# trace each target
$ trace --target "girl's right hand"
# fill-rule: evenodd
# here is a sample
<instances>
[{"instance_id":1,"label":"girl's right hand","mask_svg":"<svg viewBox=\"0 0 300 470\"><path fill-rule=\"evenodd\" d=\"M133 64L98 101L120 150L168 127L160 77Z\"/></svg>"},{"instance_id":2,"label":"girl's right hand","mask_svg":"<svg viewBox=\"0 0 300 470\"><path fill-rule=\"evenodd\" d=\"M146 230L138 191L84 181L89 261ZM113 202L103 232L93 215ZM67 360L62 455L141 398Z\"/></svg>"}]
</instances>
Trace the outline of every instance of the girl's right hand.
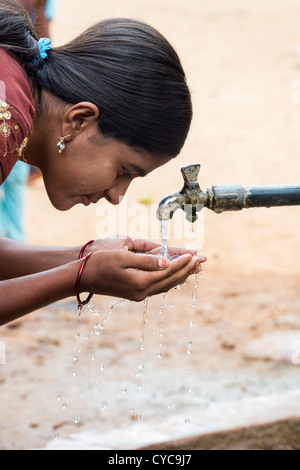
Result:
<instances>
[{"instance_id":1,"label":"girl's right hand","mask_svg":"<svg viewBox=\"0 0 300 470\"><path fill-rule=\"evenodd\" d=\"M96 294L113 296L135 301L141 301L149 296L165 292L178 285L184 282L190 274L197 271L201 263L206 261L206 257L202 255L198 256L193 256L190 254L185 254L171 261L156 256L135 254L129 251L99 251L94 253L88 261L86 265L82 276L80 290L81 292L91 292Z\"/></svg>"}]
</instances>

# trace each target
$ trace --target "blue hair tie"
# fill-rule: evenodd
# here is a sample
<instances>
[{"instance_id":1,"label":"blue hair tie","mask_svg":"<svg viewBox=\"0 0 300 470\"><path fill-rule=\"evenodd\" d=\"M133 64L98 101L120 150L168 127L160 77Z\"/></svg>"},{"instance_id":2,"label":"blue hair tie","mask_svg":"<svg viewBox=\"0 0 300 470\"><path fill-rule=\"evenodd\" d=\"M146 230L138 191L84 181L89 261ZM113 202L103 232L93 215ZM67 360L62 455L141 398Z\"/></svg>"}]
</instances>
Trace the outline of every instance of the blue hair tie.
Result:
<instances>
[{"instance_id":1,"label":"blue hair tie","mask_svg":"<svg viewBox=\"0 0 300 470\"><path fill-rule=\"evenodd\" d=\"M49 38L40 38L38 42L40 54L40 57L43 59L45 59L47 56L48 55L46 51L49 50L50 50L51 44L51 42Z\"/></svg>"},{"instance_id":2,"label":"blue hair tie","mask_svg":"<svg viewBox=\"0 0 300 470\"><path fill-rule=\"evenodd\" d=\"M32 62L36 63L39 59L45 60L43 59L46 59L48 55L47 52L51 47L51 42L49 38L40 38L38 42L39 50L39 54L35 60Z\"/></svg>"}]
</instances>

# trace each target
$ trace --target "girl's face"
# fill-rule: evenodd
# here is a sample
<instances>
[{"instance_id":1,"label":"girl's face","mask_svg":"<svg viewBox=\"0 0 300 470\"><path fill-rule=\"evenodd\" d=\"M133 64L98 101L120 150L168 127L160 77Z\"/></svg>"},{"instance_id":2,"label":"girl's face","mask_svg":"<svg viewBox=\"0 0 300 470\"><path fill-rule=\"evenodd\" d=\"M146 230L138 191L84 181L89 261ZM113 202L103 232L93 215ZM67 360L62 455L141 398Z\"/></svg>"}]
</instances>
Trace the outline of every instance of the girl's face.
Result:
<instances>
[{"instance_id":1,"label":"girl's face","mask_svg":"<svg viewBox=\"0 0 300 470\"><path fill-rule=\"evenodd\" d=\"M84 103L61 105L58 99L44 92L44 98L46 105L47 112L39 114L35 121L33 134L29 142L28 155L28 163L40 167L49 198L54 207L63 211L68 210L78 203L87 206L92 203L97 203L101 198L105 198L112 204L119 204L132 180L138 176L144 176L160 166L168 162L170 158L159 158L143 150L136 149L109 137L105 137L101 132L98 124L99 110L93 103ZM57 148L59 136L67 136L65 140L65 148L60 155Z\"/></svg>"},{"instance_id":2,"label":"girl's face","mask_svg":"<svg viewBox=\"0 0 300 470\"><path fill-rule=\"evenodd\" d=\"M62 211L68 210L77 204L89 205L97 202L102 198L115 205L119 204L133 179L139 176L144 176L167 162L169 158L158 158L147 152L135 149L114 139L105 137L98 134L96 139L91 136L87 139L79 136L70 142L66 142L66 148L62 153L53 158L53 163L42 170L45 186L52 205Z\"/></svg>"}]
</instances>

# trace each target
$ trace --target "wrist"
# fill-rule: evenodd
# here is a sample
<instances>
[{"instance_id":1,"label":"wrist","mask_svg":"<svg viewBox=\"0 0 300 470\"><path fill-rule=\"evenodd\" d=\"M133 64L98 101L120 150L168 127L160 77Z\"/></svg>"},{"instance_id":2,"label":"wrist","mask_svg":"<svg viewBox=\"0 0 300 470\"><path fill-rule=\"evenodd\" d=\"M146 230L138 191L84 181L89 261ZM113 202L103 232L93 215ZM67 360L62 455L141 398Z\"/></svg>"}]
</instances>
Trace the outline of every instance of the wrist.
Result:
<instances>
[{"instance_id":1,"label":"wrist","mask_svg":"<svg viewBox=\"0 0 300 470\"><path fill-rule=\"evenodd\" d=\"M94 253L89 253L82 261L80 267L77 278L76 285L76 297L78 304L78 312L81 312L83 306L89 303L93 296L93 293L89 293L86 299L82 300L80 296L81 292L81 282L83 273L87 263L93 254ZM84 246L80 253L80 258L81 258L84 251L85 246ZM86 244L87 246L90 242Z\"/></svg>"},{"instance_id":2,"label":"wrist","mask_svg":"<svg viewBox=\"0 0 300 470\"><path fill-rule=\"evenodd\" d=\"M79 254L78 259L82 259L85 255L85 251L88 250L88 249L90 246L94 241L95 240L90 240L84 244L81 248L79 252Z\"/></svg>"}]
</instances>

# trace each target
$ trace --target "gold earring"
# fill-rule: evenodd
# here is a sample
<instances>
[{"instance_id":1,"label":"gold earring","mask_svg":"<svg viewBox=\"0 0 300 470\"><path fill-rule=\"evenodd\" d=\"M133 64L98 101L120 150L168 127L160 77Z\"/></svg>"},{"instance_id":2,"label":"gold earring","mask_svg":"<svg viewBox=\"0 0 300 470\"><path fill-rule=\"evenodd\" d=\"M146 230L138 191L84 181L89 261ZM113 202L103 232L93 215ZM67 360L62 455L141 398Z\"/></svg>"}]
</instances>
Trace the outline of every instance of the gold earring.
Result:
<instances>
[{"instance_id":1,"label":"gold earring","mask_svg":"<svg viewBox=\"0 0 300 470\"><path fill-rule=\"evenodd\" d=\"M59 138L59 142L57 144L59 154L60 153L64 150L66 146L65 141L66 138L70 136L70 134L67 135Z\"/></svg>"}]
</instances>

